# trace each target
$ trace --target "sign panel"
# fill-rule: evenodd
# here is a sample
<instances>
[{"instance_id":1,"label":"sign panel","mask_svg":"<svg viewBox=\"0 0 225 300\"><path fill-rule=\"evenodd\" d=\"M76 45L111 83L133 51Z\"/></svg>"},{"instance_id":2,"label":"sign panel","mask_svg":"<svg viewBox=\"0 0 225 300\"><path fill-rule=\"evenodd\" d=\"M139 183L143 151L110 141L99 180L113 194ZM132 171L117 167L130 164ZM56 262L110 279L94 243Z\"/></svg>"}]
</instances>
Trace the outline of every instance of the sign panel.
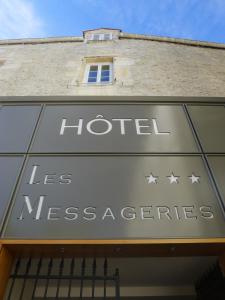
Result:
<instances>
[{"instance_id":1,"label":"sign panel","mask_svg":"<svg viewBox=\"0 0 225 300\"><path fill-rule=\"evenodd\" d=\"M164 238L186 238L197 237L201 238L225 236L225 220L204 166L201 156L123 156L115 156L32 156L28 159L21 183L14 200L14 205L4 232L3 238L41 239L121 239Z\"/></svg>"},{"instance_id":2,"label":"sign panel","mask_svg":"<svg viewBox=\"0 0 225 300\"><path fill-rule=\"evenodd\" d=\"M205 152L225 153L225 106L207 106L189 106L188 109L195 128L199 136L202 145Z\"/></svg>"},{"instance_id":3,"label":"sign panel","mask_svg":"<svg viewBox=\"0 0 225 300\"><path fill-rule=\"evenodd\" d=\"M225 156L208 156L208 159L213 172L213 174L215 178L221 194L223 198L224 205L225 207Z\"/></svg>"},{"instance_id":4,"label":"sign panel","mask_svg":"<svg viewBox=\"0 0 225 300\"><path fill-rule=\"evenodd\" d=\"M38 117L40 110L40 106L26 106L20 105L22 106L4 106L0 107L0 153L23 153L27 152L31 139Z\"/></svg>"},{"instance_id":5,"label":"sign panel","mask_svg":"<svg viewBox=\"0 0 225 300\"><path fill-rule=\"evenodd\" d=\"M44 112L32 149L32 153L177 153L186 152L194 153L198 152L192 133L181 105L151 105L81 105L47 106Z\"/></svg>"},{"instance_id":6,"label":"sign panel","mask_svg":"<svg viewBox=\"0 0 225 300\"><path fill-rule=\"evenodd\" d=\"M14 188L15 184L21 168L22 167L23 159L25 158L18 156L0 156L0 232L2 225L3 221L6 210L9 205Z\"/></svg>"}]
</instances>

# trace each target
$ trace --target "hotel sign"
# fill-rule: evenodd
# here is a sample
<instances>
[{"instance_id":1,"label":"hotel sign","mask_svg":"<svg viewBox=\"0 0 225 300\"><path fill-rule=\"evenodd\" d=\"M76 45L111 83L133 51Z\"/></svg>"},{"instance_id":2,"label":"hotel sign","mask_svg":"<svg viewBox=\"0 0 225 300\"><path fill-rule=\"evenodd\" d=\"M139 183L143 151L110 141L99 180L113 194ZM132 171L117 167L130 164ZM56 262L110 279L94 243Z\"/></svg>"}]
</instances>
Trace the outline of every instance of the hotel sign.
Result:
<instances>
[{"instance_id":1,"label":"hotel sign","mask_svg":"<svg viewBox=\"0 0 225 300\"><path fill-rule=\"evenodd\" d=\"M79 157L75 156L41 157L33 156L28 160L15 201L11 216L4 235L9 238L20 238L87 239L116 238L120 239L131 238L202 237L224 236L225 232L224 218L208 178L201 158L188 156L173 157L169 156L157 157L118 156L96 157Z\"/></svg>"},{"instance_id":2,"label":"hotel sign","mask_svg":"<svg viewBox=\"0 0 225 300\"><path fill-rule=\"evenodd\" d=\"M166 105L73 105L55 106L53 105L46 108L43 114L41 123L31 150L34 153L165 153L198 152L198 150L182 107L177 105L170 106Z\"/></svg>"},{"instance_id":3,"label":"hotel sign","mask_svg":"<svg viewBox=\"0 0 225 300\"><path fill-rule=\"evenodd\" d=\"M3 156L0 160L0 184L3 202L0 213L2 228L2 238L11 239L137 239L160 238L204 238L225 236L225 222L222 199L224 190L223 183L225 175L221 169L225 159L210 154L206 163L207 152L201 152L207 145L202 146L200 141L206 141L203 137L207 132L204 116L199 117L200 124L197 117L201 110L190 105L186 111L182 105L130 104L85 104L55 105L44 105L41 111L41 105L33 106L3 107L8 114L15 113L12 123L16 132L8 130L14 140L8 139L0 150ZM1 118L0 112L0 124L11 127L7 117ZM9 171L6 182L4 176Z\"/></svg>"}]
</instances>

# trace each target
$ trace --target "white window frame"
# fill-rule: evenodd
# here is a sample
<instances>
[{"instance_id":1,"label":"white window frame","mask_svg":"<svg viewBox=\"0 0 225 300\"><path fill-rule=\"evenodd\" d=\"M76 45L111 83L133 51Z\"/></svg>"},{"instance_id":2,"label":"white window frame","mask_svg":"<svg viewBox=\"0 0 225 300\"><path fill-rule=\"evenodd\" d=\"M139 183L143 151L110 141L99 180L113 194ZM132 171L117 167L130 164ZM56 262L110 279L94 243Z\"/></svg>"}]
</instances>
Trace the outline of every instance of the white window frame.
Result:
<instances>
[{"instance_id":1,"label":"white window frame","mask_svg":"<svg viewBox=\"0 0 225 300\"><path fill-rule=\"evenodd\" d=\"M113 63L111 62L100 62L98 63L88 63L86 66L84 82L85 83L89 85L105 85L112 84L113 78ZM97 81L95 82L88 82L90 67L92 67L93 66L98 66L97 77ZM109 65L109 81L101 81L101 74L102 66L106 66L104 65Z\"/></svg>"},{"instance_id":2,"label":"white window frame","mask_svg":"<svg viewBox=\"0 0 225 300\"><path fill-rule=\"evenodd\" d=\"M111 40L113 39L113 34L111 33L93 33L91 37L91 40L96 41ZM105 35L109 35L110 36L109 39L105 39ZM95 39L94 36L95 36L98 35L99 37L99 39Z\"/></svg>"}]
</instances>

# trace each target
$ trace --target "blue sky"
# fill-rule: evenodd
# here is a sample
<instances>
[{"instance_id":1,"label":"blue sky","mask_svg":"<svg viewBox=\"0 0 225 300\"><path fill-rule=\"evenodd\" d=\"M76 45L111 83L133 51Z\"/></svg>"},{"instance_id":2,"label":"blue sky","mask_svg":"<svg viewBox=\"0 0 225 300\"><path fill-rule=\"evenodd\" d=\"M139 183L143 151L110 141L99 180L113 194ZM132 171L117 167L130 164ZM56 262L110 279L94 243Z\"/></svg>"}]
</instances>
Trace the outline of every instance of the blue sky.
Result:
<instances>
[{"instance_id":1,"label":"blue sky","mask_svg":"<svg viewBox=\"0 0 225 300\"><path fill-rule=\"evenodd\" d=\"M133 33L155 35L225 43L225 0L0 0L0 39L38 37L63 36L82 36L82 30L104 27L121 28L124 32Z\"/></svg>"}]
</instances>

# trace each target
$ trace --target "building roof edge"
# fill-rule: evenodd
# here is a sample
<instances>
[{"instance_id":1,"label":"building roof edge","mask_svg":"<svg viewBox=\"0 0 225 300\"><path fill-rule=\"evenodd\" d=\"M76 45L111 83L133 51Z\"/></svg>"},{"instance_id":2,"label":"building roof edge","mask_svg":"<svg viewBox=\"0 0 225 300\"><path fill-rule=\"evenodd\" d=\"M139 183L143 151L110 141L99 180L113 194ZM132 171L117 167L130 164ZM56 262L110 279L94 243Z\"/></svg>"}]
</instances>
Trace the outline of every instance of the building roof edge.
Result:
<instances>
[{"instance_id":1,"label":"building roof edge","mask_svg":"<svg viewBox=\"0 0 225 300\"><path fill-rule=\"evenodd\" d=\"M74 42L83 42L83 37L50 37L46 38L34 38L16 39L12 39L0 40L0 45L9 45L26 44L40 44L51 43L55 43Z\"/></svg>"},{"instance_id":2,"label":"building roof edge","mask_svg":"<svg viewBox=\"0 0 225 300\"><path fill-rule=\"evenodd\" d=\"M212 42L193 40L176 38L168 37L155 36L139 34L135 34L120 32L120 34L119 38L121 39L125 39L144 40L161 42L178 44L190 46L206 47L210 48L221 49L225 49L225 44ZM0 46L8 45L31 44L36 44L55 43L78 42L82 42L84 41L83 37L74 37L70 36L72 37L59 37L37 38L16 39L12 39L0 40Z\"/></svg>"},{"instance_id":3,"label":"building roof edge","mask_svg":"<svg viewBox=\"0 0 225 300\"><path fill-rule=\"evenodd\" d=\"M139 34L121 33L119 38L126 39L148 40L152 41L163 42L179 44L183 45L192 46L207 47L212 48L225 49L225 44L221 43L211 42L194 40L177 38L167 37L157 36L145 35Z\"/></svg>"}]
</instances>

